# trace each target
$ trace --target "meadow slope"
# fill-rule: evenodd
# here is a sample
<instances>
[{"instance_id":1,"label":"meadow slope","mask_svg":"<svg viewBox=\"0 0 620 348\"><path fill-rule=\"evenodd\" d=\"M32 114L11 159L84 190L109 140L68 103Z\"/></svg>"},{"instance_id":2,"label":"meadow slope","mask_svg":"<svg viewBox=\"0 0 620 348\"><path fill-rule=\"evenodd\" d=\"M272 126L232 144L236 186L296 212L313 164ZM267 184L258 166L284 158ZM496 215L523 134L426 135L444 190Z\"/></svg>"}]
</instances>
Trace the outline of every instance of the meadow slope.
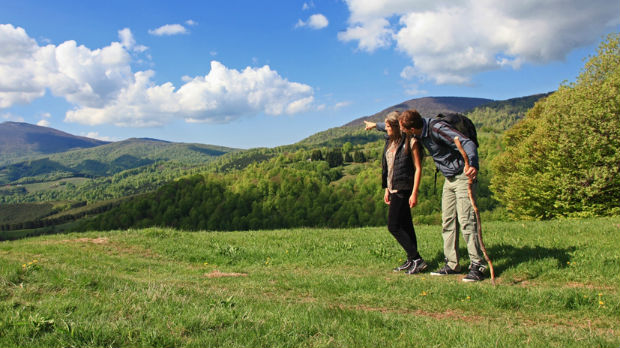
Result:
<instances>
[{"instance_id":1,"label":"meadow slope","mask_svg":"<svg viewBox=\"0 0 620 348\"><path fill-rule=\"evenodd\" d=\"M617 347L620 343L619 295L620 279L620 217L579 220L559 220L540 222L484 223L485 243L494 262L497 281L495 288L489 280L473 284L460 282L463 276L433 277L427 273L411 276L390 271L402 261L402 252L385 228L329 229L300 229L241 232L185 232L162 228L53 235L0 243L0 346L40 347L135 346L171 347L188 346L339 346L582 347ZM438 226L417 226L420 249L432 269L443 264L440 230ZM466 256L460 264L467 267Z\"/></svg>"}]
</instances>

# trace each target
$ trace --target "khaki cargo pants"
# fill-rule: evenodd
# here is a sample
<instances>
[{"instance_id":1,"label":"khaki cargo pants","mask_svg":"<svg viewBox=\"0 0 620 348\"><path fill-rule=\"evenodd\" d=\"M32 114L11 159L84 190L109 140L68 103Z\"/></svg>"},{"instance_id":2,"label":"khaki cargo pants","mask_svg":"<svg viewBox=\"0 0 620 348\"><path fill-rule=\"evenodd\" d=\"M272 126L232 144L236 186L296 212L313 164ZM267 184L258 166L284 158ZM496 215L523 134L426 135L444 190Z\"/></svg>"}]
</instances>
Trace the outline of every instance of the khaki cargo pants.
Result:
<instances>
[{"instance_id":1,"label":"khaki cargo pants","mask_svg":"<svg viewBox=\"0 0 620 348\"><path fill-rule=\"evenodd\" d=\"M455 270L460 271L458 255L459 241L458 230L460 226L464 239L466 243L470 261L481 265L485 265L481 250L477 236L477 228L475 214L468 195L468 178L465 174L461 174L454 177L445 179L442 196L442 224L443 230L442 235L444 243L444 253L448 266ZM477 186L475 182L472 188L474 193L474 200Z\"/></svg>"}]
</instances>

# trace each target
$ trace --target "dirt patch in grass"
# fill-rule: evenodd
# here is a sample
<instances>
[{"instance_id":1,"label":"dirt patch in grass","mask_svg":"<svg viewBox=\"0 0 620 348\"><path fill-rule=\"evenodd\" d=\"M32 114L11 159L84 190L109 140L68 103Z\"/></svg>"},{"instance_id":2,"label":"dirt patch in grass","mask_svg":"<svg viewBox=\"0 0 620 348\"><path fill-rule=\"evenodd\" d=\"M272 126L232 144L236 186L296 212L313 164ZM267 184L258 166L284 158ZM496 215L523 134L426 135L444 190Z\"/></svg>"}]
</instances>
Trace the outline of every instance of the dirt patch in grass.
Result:
<instances>
[{"instance_id":1,"label":"dirt patch in grass","mask_svg":"<svg viewBox=\"0 0 620 348\"><path fill-rule=\"evenodd\" d=\"M581 288L595 290L615 290L615 288L611 286L599 286L590 284L586 284L577 282L569 282L565 284L565 287L570 288Z\"/></svg>"},{"instance_id":2,"label":"dirt patch in grass","mask_svg":"<svg viewBox=\"0 0 620 348\"><path fill-rule=\"evenodd\" d=\"M102 244L106 244L109 242L108 238L104 237L101 237L97 238L82 238L71 240L64 240L61 242L70 242L83 243Z\"/></svg>"},{"instance_id":3,"label":"dirt patch in grass","mask_svg":"<svg viewBox=\"0 0 620 348\"><path fill-rule=\"evenodd\" d=\"M230 273L220 272L219 270L215 270L209 273L205 273L204 276L207 278L213 278L232 277L245 277L249 274L241 273Z\"/></svg>"}]
</instances>

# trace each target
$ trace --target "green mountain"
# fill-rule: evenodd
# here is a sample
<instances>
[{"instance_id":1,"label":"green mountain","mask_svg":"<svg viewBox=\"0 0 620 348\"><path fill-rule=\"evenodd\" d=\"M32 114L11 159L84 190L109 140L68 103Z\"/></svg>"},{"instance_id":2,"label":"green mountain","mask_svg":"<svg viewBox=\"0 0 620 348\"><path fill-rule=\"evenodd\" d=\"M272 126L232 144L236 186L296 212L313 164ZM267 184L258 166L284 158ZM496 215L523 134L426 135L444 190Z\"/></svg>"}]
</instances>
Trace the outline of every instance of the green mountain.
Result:
<instances>
[{"instance_id":1,"label":"green mountain","mask_svg":"<svg viewBox=\"0 0 620 348\"><path fill-rule=\"evenodd\" d=\"M25 123L13 122L4 122L0 124L0 165L25 156L34 156L44 154L50 154L68 151L74 149L89 148L106 144L110 142L72 135L55 129Z\"/></svg>"},{"instance_id":2,"label":"green mountain","mask_svg":"<svg viewBox=\"0 0 620 348\"><path fill-rule=\"evenodd\" d=\"M465 113L479 106L493 102L493 100L480 98L450 97L423 97L409 100L389 107L374 114L357 118L342 126L329 129L315 134L303 140L298 144L325 146L342 146L345 142L349 142L353 144L362 144L379 139L381 135L374 132L368 132L364 131L364 120L375 122L381 122L390 111L403 111L409 109L417 109L423 117L431 117L440 113L455 112Z\"/></svg>"},{"instance_id":3,"label":"green mountain","mask_svg":"<svg viewBox=\"0 0 620 348\"><path fill-rule=\"evenodd\" d=\"M539 100L552 94L553 92L538 94L524 97L508 99L509 100L491 102L477 107L467 112L467 115L476 125L479 131L500 133L511 127L517 122L522 119L530 108Z\"/></svg>"},{"instance_id":4,"label":"green mountain","mask_svg":"<svg viewBox=\"0 0 620 348\"><path fill-rule=\"evenodd\" d=\"M235 149L211 145L184 143L175 143L153 139L138 139L135 138L84 149L79 149L47 155L32 155L15 159L13 163L0 165L0 204L14 204L32 202L48 202L63 201L91 203L119 199L155 190L162 185L179 177L206 170L209 162L225 154L239 151Z\"/></svg>"},{"instance_id":5,"label":"green mountain","mask_svg":"<svg viewBox=\"0 0 620 348\"><path fill-rule=\"evenodd\" d=\"M388 111L419 108L426 117L442 112L462 112L473 118L480 129L500 130L479 132L481 164L478 199L480 211L488 218L502 218L504 214L488 187L492 174L487 163L501 150L501 127L515 122L545 94L500 101L471 98L422 98L401 103L374 114L316 134L297 143L273 148L259 148L242 151L205 145L169 143L150 139L132 139L88 149L65 152L22 164L19 170L30 170L29 175L58 167L57 173L64 171L70 175L103 175L85 182L51 181L56 187L40 188L34 184L14 185L9 188L0 188L0 203L16 203L67 200L89 201L87 206L64 212L62 218L50 218L46 221L84 221L76 229L109 229L152 226L168 226L186 229L214 229L219 230L311 226L348 227L385 223L385 205L382 201L379 164L383 139L380 132L363 130L363 119L380 121ZM433 160L426 157L415 220L419 223L437 223L439 219L441 180L435 185ZM344 163L336 165L323 159L341 155ZM96 220L81 219L95 210L99 216ZM19 226L40 226L42 223L22 224L16 221L9 229ZM0 169L0 180L10 168L18 168L17 164ZM112 211L99 214L104 208Z\"/></svg>"}]
</instances>

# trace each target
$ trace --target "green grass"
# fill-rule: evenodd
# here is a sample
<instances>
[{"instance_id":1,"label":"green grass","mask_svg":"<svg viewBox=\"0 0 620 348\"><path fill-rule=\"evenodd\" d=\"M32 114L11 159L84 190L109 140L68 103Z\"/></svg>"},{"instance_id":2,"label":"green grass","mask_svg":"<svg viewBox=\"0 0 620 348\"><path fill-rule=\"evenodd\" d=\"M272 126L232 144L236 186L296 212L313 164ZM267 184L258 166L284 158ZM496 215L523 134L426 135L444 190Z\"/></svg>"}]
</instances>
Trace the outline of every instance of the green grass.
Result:
<instances>
[{"instance_id":1,"label":"green grass","mask_svg":"<svg viewBox=\"0 0 620 348\"><path fill-rule=\"evenodd\" d=\"M543 222L485 223L485 243L494 262L498 282L495 287L488 281L473 284L460 282L462 276L432 277L427 273L413 276L391 273L391 268L402 261L402 253L386 228L341 229L301 229L243 232L186 232L155 228L137 230L55 235L0 243L0 346L40 347L89 346L322 346L352 346L567 347L615 347L619 346L620 217L583 220L562 220ZM417 226L420 251L433 269L443 263L441 234L438 226Z\"/></svg>"}]
</instances>

